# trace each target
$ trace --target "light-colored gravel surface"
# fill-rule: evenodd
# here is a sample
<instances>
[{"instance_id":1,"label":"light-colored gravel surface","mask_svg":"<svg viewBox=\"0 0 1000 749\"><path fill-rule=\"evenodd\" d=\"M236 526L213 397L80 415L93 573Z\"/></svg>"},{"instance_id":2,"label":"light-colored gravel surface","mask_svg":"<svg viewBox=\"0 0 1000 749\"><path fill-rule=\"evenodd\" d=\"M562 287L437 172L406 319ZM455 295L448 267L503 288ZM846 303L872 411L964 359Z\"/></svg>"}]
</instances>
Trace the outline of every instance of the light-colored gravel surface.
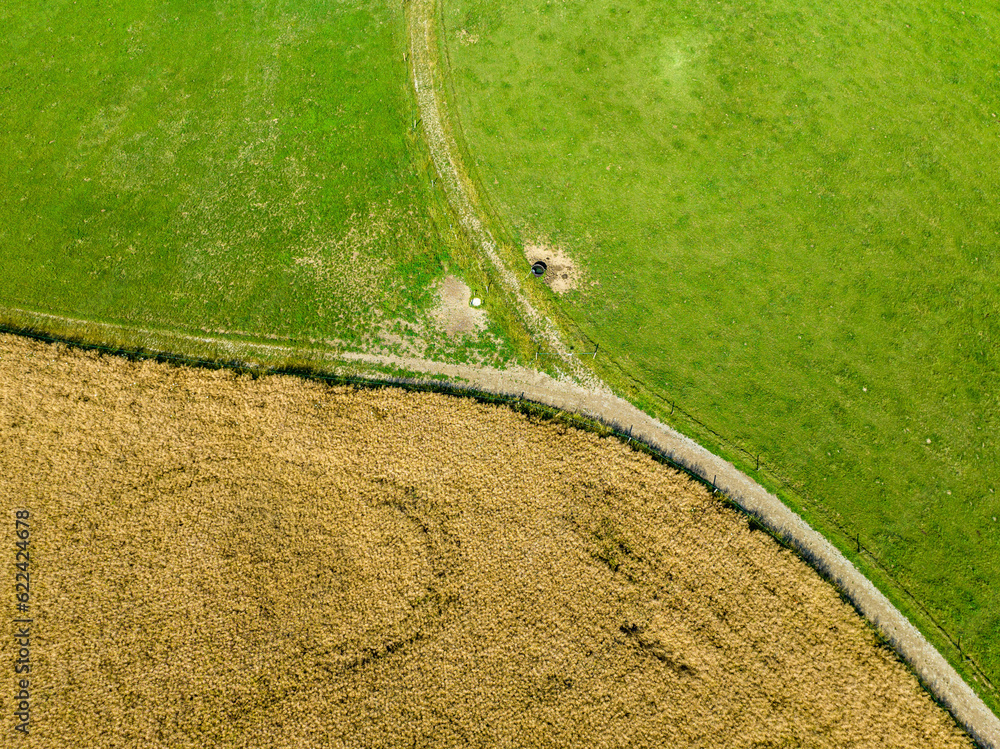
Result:
<instances>
[{"instance_id":1,"label":"light-colored gravel surface","mask_svg":"<svg viewBox=\"0 0 1000 749\"><path fill-rule=\"evenodd\" d=\"M709 481L785 540L836 585L891 643L900 657L912 667L931 691L983 747L1000 749L1000 721L931 644L831 543L815 531L776 497L729 463L617 396L599 393L528 370L504 372L439 365L423 370L463 380L472 388L511 395L522 395L528 399L631 429L632 437L649 445ZM398 365L420 371L417 361L400 361Z\"/></svg>"},{"instance_id":2,"label":"light-colored gravel surface","mask_svg":"<svg viewBox=\"0 0 1000 749\"><path fill-rule=\"evenodd\" d=\"M607 390L596 391L567 380L560 380L521 366L505 370L444 363L414 358L330 351L320 355L309 353L329 368L357 374L359 368L369 368L371 379L382 379L376 368L392 367L428 377L444 377L458 389L517 396L609 423L624 426L634 436L717 486L764 525L781 536L830 579L889 640L904 661L911 665L936 697L949 709L959 723L985 748L1000 749L1000 722L947 662L908 621L834 546L812 529L777 498L733 466ZM229 342L207 336L191 339L225 351L252 366L275 356L303 353L291 346ZM131 331L110 325L91 326L91 333L102 332L113 339ZM177 335L147 330L150 340L178 341Z\"/></svg>"}]
</instances>

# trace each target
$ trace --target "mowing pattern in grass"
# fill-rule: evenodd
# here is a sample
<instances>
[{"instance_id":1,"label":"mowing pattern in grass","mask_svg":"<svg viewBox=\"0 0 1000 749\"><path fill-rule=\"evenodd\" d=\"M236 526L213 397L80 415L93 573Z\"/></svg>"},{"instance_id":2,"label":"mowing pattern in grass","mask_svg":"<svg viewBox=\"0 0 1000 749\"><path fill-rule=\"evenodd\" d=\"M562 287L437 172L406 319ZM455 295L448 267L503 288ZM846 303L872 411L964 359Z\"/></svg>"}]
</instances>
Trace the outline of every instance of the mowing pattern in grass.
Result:
<instances>
[{"instance_id":1,"label":"mowing pattern in grass","mask_svg":"<svg viewBox=\"0 0 1000 749\"><path fill-rule=\"evenodd\" d=\"M405 323L422 325L424 338L435 340L427 312L437 302L434 289L449 267L456 271L455 247L436 230L443 215L424 171L405 56L402 7L363 0L334 4L295 0L247 3L131 0L97 4L60 0L42 5L6 4L0 11L5 43L0 53L0 152L0 305L112 322L255 337L310 338L355 348L374 341L380 331L414 337Z\"/></svg>"},{"instance_id":2,"label":"mowing pattern in grass","mask_svg":"<svg viewBox=\"0 0 1000 749\"><path fill-rule=\"evenodd\" d=\"M0 338L0 511L11 539L17 507L31 512L33 730L21 747L383 747L560 746L587 747L972 747L971 742L844 602L806 565L697 484L619 443L553 423L536 423L510 410L439 395L335 388L285 377L251 378L107 358L4 336ZM13 662L15 639L0 640L0 662ZM3 689L0 706L9 717L12 692Z\"/></svg>"},{"instance_id":3,"label":"mowing pattern in grass","mask_svg":"<svg viewBox=\"0 0 1000 749\"><path fill-rule=\"evenodd\" d=\"M992 438L1000 428L1000 317L997 242L1000 225L1000 74L996 53L1000 16L994 3L975 1L952 7L907 0L863 8L847 1L569 3L541 1L447 0L445 19L459 109L481 181L523 243L546 239L576 257L589 281L558 304L622 369L604 372L619 387L630 384L623 370L645 383L645 404L665 413L672 399L733 443L761 456L772 484L787 479L809 522L828 531L836 522L861 535L862 542L1000 684L1000 604L995 585L1000 573L1000 468ZM679 423L711 447L732 450L697 425Z\"/></svg>"}]
</instances>

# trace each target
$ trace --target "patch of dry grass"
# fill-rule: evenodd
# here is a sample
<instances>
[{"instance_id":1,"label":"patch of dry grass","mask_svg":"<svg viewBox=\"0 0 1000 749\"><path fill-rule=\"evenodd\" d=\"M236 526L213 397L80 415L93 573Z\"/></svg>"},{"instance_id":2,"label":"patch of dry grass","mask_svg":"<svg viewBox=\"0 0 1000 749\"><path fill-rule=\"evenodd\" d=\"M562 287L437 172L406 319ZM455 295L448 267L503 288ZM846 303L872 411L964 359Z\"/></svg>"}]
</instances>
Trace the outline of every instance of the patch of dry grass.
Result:
<instances>
[{"instance_id":1,"label":"patch of dry grass","mask_svg":"<svg viewBox=\"0 0 1000 749\"><path fill-rule=\"evenodd\" d=\"M277 377L259 379L95 356L6 336L0 338L0 503L7 519L3 547L13 560L13 509L30 508L33 519L33 733L23 747L236 747L546 745L600 747L623 746L970 746L970 741L841 599L802 562L686 478L613 441L468 400L392 390L360 391ZM12 668L3 667L0 694L3 736L11 736ZM2 663L13 661L11 637L2 638Z\"/></svg>"},{"instance_id":2,"label":"patch of dry grass","mask_svg":"<svg viewBox=\"0 0 1000 749\"><path fill-rule=\"evenodd\" d=\"M481 308L473 308L470 304L472 297L471 289L456 276L447 276L437 288L438 303L432 312L432 316L439 327L450 337L470 335L474 335L486 328L487 322L485 310Z\"/></svg>"}]
</instances>

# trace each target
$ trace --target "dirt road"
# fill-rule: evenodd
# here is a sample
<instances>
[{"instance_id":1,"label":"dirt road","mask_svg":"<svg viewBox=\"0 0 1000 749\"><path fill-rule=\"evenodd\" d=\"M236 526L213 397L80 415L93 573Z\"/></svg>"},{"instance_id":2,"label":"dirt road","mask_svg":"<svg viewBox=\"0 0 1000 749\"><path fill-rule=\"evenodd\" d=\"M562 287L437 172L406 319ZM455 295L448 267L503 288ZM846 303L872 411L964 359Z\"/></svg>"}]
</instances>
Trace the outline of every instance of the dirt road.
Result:
<instances>
[{"instance_id":1,"label":"dirt road","mask_svg":"<svg viewBox=\"0 0 1000 749\"><path fill-rule=\"evenodd\" d=\"M500 394L512 394L631 429L632 435L708 480L786 541L834 582L866 618L884 634L902 658L913 667L930 690L982 746L1000 749L1000 722L928 641L838 550L766 490L736 468L614 394L571 357L564 359L567 377L559 380L526 368L493 369L390 356L313 349L307 352L282 344L238 343L225 339L137 329L7 309L5 317L45 329L57 328L86 330L88 339L113 341L136 340L136 347L148 351L204 350L216 358L263 365L279 356L306 356L331 370L357 373L359 367L369 369L368 377L382 378L376 367L397 367L419 375L446 377L458 389L471 389ZM417 98L435 162L457 214L495 268L533 334L556 350L563 350L557 329L535 310L520 291L516 275L505 268L494 243L476 213L463 173L457 147L443 125L439 98L435 95L431 53L435 21L433 0L416 0L410 7L410 30Z\"/></svg>"}]
</instances>

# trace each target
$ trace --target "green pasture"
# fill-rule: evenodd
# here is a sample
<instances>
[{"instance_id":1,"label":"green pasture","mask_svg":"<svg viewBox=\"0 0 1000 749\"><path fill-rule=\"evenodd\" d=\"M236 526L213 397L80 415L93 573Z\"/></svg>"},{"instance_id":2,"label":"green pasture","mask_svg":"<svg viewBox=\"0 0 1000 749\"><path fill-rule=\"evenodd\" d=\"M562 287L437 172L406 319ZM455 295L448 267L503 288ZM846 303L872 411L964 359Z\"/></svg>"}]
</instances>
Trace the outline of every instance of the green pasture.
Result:
<instances>
[{"instance_id":1,"label":"green pasture","mask_svg":"<svg viewBox=\"0 0 1000 749\"><path fill-rule=\"evenodd\" d=\"M5 3L0 10L0 121L0 307L145 328L328 346L350 350L369 349L389 333L388 350L418 328L431 356L509 356L511 347L499 323L476 345L437 333L427 314L436 303L435 284L450 272L475 283L478 272L459 236L450 231L443 198L432 189L405 57L407 38L402 4L380 2L132 0L55 0L44 3Z\"/></svg>"},{"instance_id":2,"label":"green pasture","mask_svg":"<svg viewBox=\"0 0 1000 749\"><path fill-rule=\"evenodd\" d=\"M949 657L995 710L1000 702L976 669L1000 688L1000 467L996 437L1000 427L1000 55L1000 12L995 3L977 0L956 4L903 0L866 4L836 0L550 1L444 0L443 20L456 102L473 169L507 234L521 244L542 240L564 249L584 270L579 288L558 298L539 284L535 289L580 344L600 343L596 367L618 389L729 458L759 477L850 555Z\"/></svg>"}]
</instances>

